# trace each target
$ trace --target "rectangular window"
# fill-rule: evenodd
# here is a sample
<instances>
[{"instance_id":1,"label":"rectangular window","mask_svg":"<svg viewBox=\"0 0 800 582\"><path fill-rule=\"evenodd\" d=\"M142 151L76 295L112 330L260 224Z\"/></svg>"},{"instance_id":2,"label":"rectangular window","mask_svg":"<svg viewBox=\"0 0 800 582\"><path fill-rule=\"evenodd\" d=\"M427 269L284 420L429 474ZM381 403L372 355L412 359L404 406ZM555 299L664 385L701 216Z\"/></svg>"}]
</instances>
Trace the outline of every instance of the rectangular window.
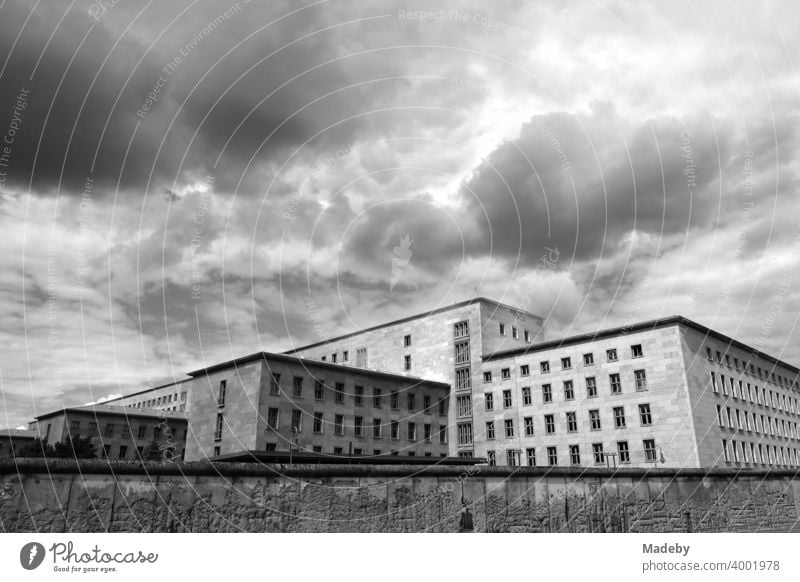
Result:
<instances>
[{"instance_id":1,"label":"rectangular window","mask_svg":"<svg viewBox=\"0 0 800 582\"><path fill-rule=\"evenodd\" d=\"M471 389L471 381L470 368L460 368L455 370L456 382L456 390L466 390Z\"/></svg>"},{"instance_id":2,"label":"rectangular window","mask_svg":"<svg viewBox=\"0 0 800 582\"><path fill-rule=\"evenodd\" d=\"M520 371L521 376L529 376L530 374L530 369L529 365L526 364L521 366Z\"/></svg>"},{"instance_id":3,"label":"rectangular window","mask_svg":"<svg viewBox=\"0 0 800 582\"><path fill-rule=\"evenodd\" d=\"M705 348L706 352L706 356L709 361L713 361L713 356L712 351L710 347L707 347Z\"/></svg>"},{"instance_id":4,"label":"rectangular window","mask_svg":"<svg viewBox=\"0 0 800 582\"><path fill-rule=\"evenodd\" d=\"M335 403L344 403L345 387L344 383L337 382L335 385Z\"/></svg>"},{"instance_id":5,"label":"rectangular window","mask_svg":"<svg viewBox=\"0 0 800 582\"><path fill-rule=\"evenodd\" d=\"M503 402L504 408L511 408L512 404L512 399L511 390L504 390L503 393Z\"/></svg>"},{"instance_id":6,"label":"rectangular window","mask_svg":"<svg viewBox=\"0 0 800 582\"><path fill-rule=\"evenodd\" d=\"M500 335L504 335L506 334L505 325L504 323L499 323L499 331Z\"/></svg>"},{"instance_id":7,"label":"rectangular window","mask_svg":"<svg viewBox=\"0 0 800 582\"><path fill-rule=\"evenodd\" d=\"M471 407L471 398L468 394L463 396L458 396L456 400L458 413L459 417L466 417L471 416L472 412Z\"/></svg>"},{"instance_id":8,"label":"rectangular window","mask_svg":"<svg viewBox=\"0 0 800 582\"><path fill-rule=\"evenodd\" d=\"M410 371L411 369L411 355L405 355L404 358L404 370L406 371Z\"/></svg>"},{"instance_id":9,"label":"rectangular window","mask_svg":"<svg viewBox=\"0 0 800 582\"><path fill-rule=\"evenodd\" d=\"M595 377L586 377L586 384L587 398L594 398L598 396L597 390L597 386Z\"/></svg>"},{"instance_id":10,"label":"rectangular window","mask_svg":"<svg viewBox=\"0 0 800 582\"><path fill-rule=\"evenodd\" d=\"M577 413L573 411L566 413L567 426L568 432L577 432L578 428L577 419Z\"/></svg>"},{"instance_id":11,"label":"rectangular window","mask_svg":"<svg viewBox=\"0 0 800 582\"><path fill-rule=\"evenodd\" d=\"M411 345L411 336L410 334L404 336L404 347L410 347Z\"/></svg>"},{"instance_id":12,"label":"rectangular window","mask_svg":"<svg viewBox=\"0 0 800 582\"><path fill-rule=\"evenodd\" d=\"M615 349L607 349L606 351L607 361L610 362L616 362L618 359L617 350Z\"/></svg>"},{"instance_id":13,"label":"rectangular window","mask_svg":"<svg viewBox=\"0 0 800 582\"><path fill-rule=\"evenodd\" d=\"M104 430L104 436L109 437L113 436L114 434L114 423L110 423L105 425Z\"/></svg>"},{"instance_id":14,"label":"rectangular window","mask_svg":"<svg viewBox=\"0 0 800 582\"><path fill-rule=\"evenodd\" d=\"M656 447L654 439L643 439L643 445L645 457L646 462L656 462Z\"/></svg>"},{"instance_id":15,"label":"rectangular window","mask_svg":"<svg viewBox=\"0 0 800 582\"><path fill-rule=\"evenodd\" d=\"M561 359L561 363L562 369L566 370L572 368L571 362L571 358L569 357L564 357L562 358Z\"/></svg>"},{"instance_id":16,"label":"rectangular window","mask_svg":"<svg viewBox=\"0 0 800 582\"><path fill-rule=\"evenodd\" d=\"M278 428L278 418L279 408L272 407L268 409L267 421L267 425L270 429L277 430Z\"/></svg>"},{"instance_id":17,"label":"rectangular window","mask_svg":"<svg viewBox=\"0 0 800 582\"><path fill-rule=\"evenodd\" d=\"M358 348L356 352L356 366L362 368L366 368L368 364L367 363L367 347Z\"/></svg>"},{"instance_id":18,"label":"rectangular window","mask_svg":"<svg viewBox=\"0 0 800 582\"><path fill-rule=\"evenodd\" d=\"M526 330L524 330L524 338L525 342L530 343L531 341L531 336L530 331Z\"/></svg>"},{"instance_id":19,"label":"rectangular window","mask_svg":"<svg viewBox=\"0 0 800 582\"><path fill-rule=\"evenodd\" d=\"M591 430L601 430L601 425L600 414L599 410L590 410L589 412L590 426Z\"/></svg>"},{"instance_id":20,"label":"rectangular window","mask_svg":"<svg viewBox=\"0 0 800 582\"><path fill-rule=\"evenodd\" d=\"M332 363L337 363L337 355L338 354L334 353L331 355L331 359Z\"/></svg>"},{"instance_id":21,"label":"rectangular window","mask_svg":"<svg viewBox=\"0 0 800 582\"><path fill-rule=\"evenodd\" d=\"M504 422L505 430L505 434L506 438L510 438L514 437L514 428L513 419L506 419Z\"/></svg>"},{"instance_id":22,"label":"rectangular window","mask_svg":"<svg viewBox=\"0 0 800 582\"><path fill-rule=\"evenodd\" d=\"M423 398L423 408L424 414L430 415L431 413L431 397L428 395L424 395Z\"/></svg>"},{"instance_id":23,"label":"rectangular window","mask_svg":"<svg viewBox=\"0 0 800 582\"><path fill-rule=\"evenodd\" d=\"M493 411L493 394L491 393L486 393L485 396L485 410L488 411Z\"/></svg>"},{"instance_id":24,"label":"rectangular window","mask_svg":"<svg viewBox=\"0 0 800 582\"><path fill-rule=\"evenodd\" d=\"M359 437L363 437L363 417L359 416L354 416L354 436Z\"/></svg>"},{"instance_id":25,"label":"rectangular window","mask_svg":"<svg viewBox=\"0 0 800 582\"><path fill-rule=\"evenodd\" d=\"M630 463L630 454L628 445L628 441L618 441L617 444L617 450L620 463Z\"/></svg>"},{"instance_id":26,"label":"rectangular window","mask_svg":"<svg viewBox=\"0 0 800 582\"><path fill-rule=\"evenodd\" d=\"M292 393L293 397L298 398L302 397L303 389L303 377L293 376L293 389Z\"/></svg>"},{"instance_id":27,"label":"rectangular window","mask_svg":"<svg viewBox=\"0 0 800 582\"><path fill-rule=\"evenodd\" d=\"M390 433L391 439L399 439L399 422L397 421L391 421L390 428Z\"/></svg>"},{"instance_id":28,"label":"rectangular window","mask_svg":"<svg viewBox=\"0 0 800 582\"><path fill-rule=\"evenodd\" d=\"M722 414L722 410L721 405L717 404L716 407L717 418L718 424L720 427L724 427L724 422Z\"/></svg>"},{"instance_id":29,"label":"rectangular window","mask_svg":"<svg viewBox=\"0 0 800 582\"><path fill-rule=\"evenodd\" d=\"M407 395L407 410L411 412L415 411L415 394L411 393Z\"/></svg>"},{"instance_id":30,"label":"rectangular window","mask_svg":"<svg viewBox=\"0 0 800 582\"><path fill-rule=\"evenodd\" d=\"M458 439L459 445L471 445L473 441L472 434L472 425L467 423L468 424L459 424L457 429L458 431Z\"/></svg>"},{"instance_id":31,"label":"rectangular window","mask_svg":"<svg viewBox=\"0 0 800 582\"><path fill-rule=\"evenodd\" d=\"M372 420L373 425L372 430L372 435L374 439L381 439L382 425L381 419L376 418Z\"/></svg>"},{"instance_id":32,"label":"rectangular window","mask_svg":"<svg viewBox=\"0 0 800 582\"><path fill-rule=\"evenodd\" d=\"M71 421L70 422L70 434L74 436L77 436L79 432L80 428L80 421L78 420L73 420Z\"/></svg>"},{"instance_id":33,"label":"rectangular window","mask_svg":"<svg viewBox=\"0 0 800 582\"><path fill-rule=\"evenodd\" d=\"M486 436L487 440L494 440L495 438L495 430L494 421L487 421L486 424Z\"/></svg>"},{"instance_id":34,"label":"rectangular window","mask_svg":"<svg viewBox=\"0 0 800 582\"><path fill-rule=\"evenodd\" d=\"M557 455L557 448L554 446L547 447L548 464L551 466L557 466L558 462Z\"/></svg>"},{"instance_id":35,"label":"rectangular window","mask_svg":"<svg viewBox=\"0 0 800 582\"><path fill-rule=\"evenodd\" d=\"M442 445L443 444L447 442L447 427L445 426L440 426L439 431L439 441Z\"/></svg>"},{"instance_id":36,"label":"rectangular window","mask_svg":"<svg viewBox=\"0 0 800 582\"><path fill-rule=\"evenodd\" d=\"M355 406L363 406L364 391L364 387L358 385L354 387L354 402Z\"/></svg>"},{"instance_id":37,"label":"rectangular window","mask_svg":"<svg viewBox=\"0 0 800 582\"><path fill-rule=\"evenodd\" d=\"M583 362L584 366L590 366L594 365L594 358L593 353L587 353L583 355Z\"/></svg>"},{"instance_id":38,"label":"rectangular window","mask_svg":"<svg viewBox=\"0 0 800 582\"><path fill-rule=\"evenodd\" d=\"M447 397L444 397L438 401L438 408L439 416L447 416Z\"/></svg>"},{"instance_id":39,"label":"rectangular window","mask_svg":"<svg viewBox=\"0 0 800 582\"><path fill-rule=\"evenodd\" d=\"M297 433L302 431L302 412L297 409L293 409L292 412L291 425L291 429L292 433Z\"/></svg>"},{"instance_id":40,"label":"rectangular window","mask_svg":"<svg viewBox=\"0 0 800 582\"><path fill-rule=\"evenodd\" d=\"M323 433L323 412L314 412L314 417L312 430L314 433L321 434Z\"/></svg>"},{"instance_id":41,"label":"rectangular window","mask_svg":"<svg viewBox=\"0 0 800 582\"><path fill-rule=\"evenodd\" d=\"M546 434L555 434L555 428L554 415L549 414L544 416L545 430Z\"/></svg>"},{"instance_id":42,"label":"rectangular window","mask_svg":"<svg viewBox=\"0 0 800 582\"><path fill-rule=\"evenodd\" d=\"M496 452L493 450L489 451L487 451L487 461L489 466L496 466Z\"/></svg>"},{"instance_id":43,"label":"rectangular window","mask_svg":"<svg viewBox=\"0 0 800 582\"><path fill-rule=\"evenodd\" d=\"M347 362L349 358L349 352L346 350L345 349L342 353L342 362Z\"/></svg>"},{"instance_id":44,"label":"rectangular window","mask_svg":"<svg viewBox=\"0 0 800 582\"><path fill-rule=\"evenodd\" d=\"M119 448L119 453L118 458L123 459L126 457L127 453L127 446L122 444Z\"/></svg>"},{"instance_id":45,"label":"rectangular window","mask_svg":"<svg viewBox=\"0 0 800 582\"><path fill-rule=\"evenodd\" d=\"M483 374L483 379L484 383L491 383L492 381L492 372L490 371L485 371Z\"/></svg>"},{"instance_id":46,"label":"rectangular window","mask_svg":"<svg viewBox=\"0 0 800 582\"><path fill-rule=\"evenodd\" d=\"M504 380L510 379L510 368L505 368L501 369L501 379Z\"/></svg>"},{"instance_id":47,"label":"rectangular window","mask_svg":"<svg viewBox=\"0 0 800 582\"><path fill-rule=\"evenodd\" d=\"M571 465L580 465L580 456L579 445L569 445L570 457L570 461Z\"/></svg>"},{"instance_id":48,"label":"rectangular window","mask_svg":"<svg viewBox=\"0 0 800 582\"><path fill-rule=\"evenodd\" d=\"M512 338L514 339L518 339L518 329L517 327L512 325Z\"/></svg>"},{"instance_id":49,"label":"rectangular window","mask_svg":"<svg viewBox=\"0 0 800 582\"><path fill-rule=\"evenodd\" d=\"M382 408L382 390L377 388L373 388L373 408Z\"/></svg>"},{"instance_id":50,"label":"rectangular window","mask_svg":"<svg viewBox=\"0 0 800 582\"><path fill-rule=\"evenodd\" d=\"M213 456L220 456L221 452L221 447L219 446L214 446L213 452Z\"/></svg>"},{"instance_id":51,"label":"rectangular window","mask_svg":"<svg viewBox=\"0 0 800 582\"><path fill-rule=\"evenodd\" d=\"M334 418L334 436L343 436L344 432L344 418L342 414L337 414Z\"/></svg>"},{"instance_id":52,"label":"rectangular window","mask_svg":"<svg viewBox=\"0 0 800 582\"><path fill-rule=\"evenodd\" d=\"M470 363L470 356L469 341L460 341L455 343L455 364Z\"/></svg>"},{"instance_id":53,"label":"rectangular window","mask_svg":"<svg viewBox=\"0 0 800 582\"><path fill-rule=\"evenodd\" d=\"M621 394L622 392L620 377L619 373L609 374L610 385L611 387L611 394Z\"/></svg>"},{"instance_id":54,"label":"rectangular window","mask_svg":"<svg viewBox=\"0 0 800 582\"><path fill-rule=\"evenodd\" d=\"M469 334L469 328L468 321L462 321L454 324L454 337L456 338L467 337Z\"/></svg>"},{"instance_id":55,"label":"rectangular window","mask_svg":"<svg viewBox=\"0 0 800 582\"><path fill-rule=\"evenodd\" d=\"M217 401L217 406L221 408L225 406L225 402L227 382L226 380L221 380L219 386Z\"/></svg>"},{"instance_id":56,"label":"rectangular window","mask_svg":"<svg viewBox=\"0 0 800 582\"><path fill-rule=\"evenodd\" d=\"M322 401L324 400L324 385L322 380L315 379L314 384L314 396L315 400Z\"/></svg>"},{"instance_id":57,"label":"rectangular window","mask_svg":"<svg viewBox=\"0 0 800 582\"><path fill-rule=\"evenodd\" d=\"M639 404L639 410L641 426L648 426L652 425L652 418L651 411L649 403Z\"/></svg>"},{"instance_id":58,"label":"rectangular window","mask_svg":"<svg viewBox=\"0 0 800 582\"><path fill-rule=\"evenodd\" d=\"M525 436L534 436L534 426L533 417L524 417L524 424Z\"/></svg>"},{"instance_id":59,"label":"rectangular window","mask_svg":"<svg viewBox=\"0 0 800 582\"><path fill-rule=\"evenodd\" d=\"M565 400L574 400L574 395L573 380L567 380L563 382L564 396Z\"/></svg>"},{"instance_id":60,"label":"rectangular window","mask_svg":"<svg viewBox=\"0 0 800 582\"><path fill-rule=\"evenodd\" d=\"M517 466L517 451L514 449L510 449L506 451L507 462L507 466Z\"/></svg>"},{"instance_id":61,"label":"rectangular window","mask_svg":"<svg viewBox=\"0 0 800 582\"><path fill-rule=\"evenodd\" d=\"M527 448L526 450L526 454L527 462L528 466L536 466L536 457L535 448Z\"/></svg>"},{"instance_id":62,"label":"rectangular window","mask_svg":"<svg viewBox=\"0 0 800 582\"><path fill-rule=\"evenodd\" d=\"M624 411L624 407L614 407L613 412L615 424L615 428L622 429L626 428L626 423Z\"/></svg>"},{"instance_id":63,"label":"rectangular window","mask_svg":"<svg viewBox=\"0 0 800 582\"><path fill-rule=\"evenodd\" d=\"M397 391L392 391L390 395L390 408L393 410L397 410L399 407L399 396Z\"/></svg>"},{"instance_id":64,"label":"rectangular window","mask_svg":"<svg viewBox=\"0 0 800 582\"><path fill-rule=\"evenodd\" d=\"M214 436L214 440L217 441L221 440L222 436L223 422L223 417L222 413L217 413L216 420Z\"/></svg>"},{"instance_id":65,"label":"rectangular window","mask_svg":"<svg viewBox=\"0 0 800 582\"><path fill-rule=\"evenodd\" d=\"M719 393L719 389L717 384L715 371L714 373L713 370L710 374L711 379L712 391L715 393Z\"/></svg>"},{"instance_id":66,"label":"rectangular window","mask_svg":"<svg viewBox=\"0 0 800 582\"><path fill-rule=\"evenodd\" d=\"M550 371L550 366L549 361L544 361L540 362L540 372L543 373L549 373Z\"/></svg>"},{"instance_id":67,"label":"rectangular window","mask_svg":"<svg viewBox=\"0 0 800 582\"><path fill-rule=\"evenodd\" d=\"M643 349L641 344L631 345L631 353L633 358L636 358L643 357Z\"/></svg>"},{"instance_id":68,"label":"rectangular window","mask_svg":"<svg viewBox=\"0 0 800 582\"><path fill-rule=\"evenodd\" d=\"M642 391L647 390L647 382L645 370L636 370L634 371L636 386L636 391Z\"/></svg>"},{"instance_id":69,"label":"rectangular window","mask_svg":"<svg viewBox=\"0 0 800 582\"><path fill-rule=\"evenodd\" d=\"M529 387L522 387L522 391L523 403L524 407L532 404L532 397L531 388Z\"/></svg>"},{"instance_id":70,"label":"rectangular window","mask_svg":"<svg viewBox=\"0 0 800 582\"><path fill-rule=\"evenodd\" d=\"M140 425L138 428L138 434L137 439L142 439L146 438L147 426L145 425Z\"/></svg>"},{"instance_id":71,"label":"rectangular window","mask_svg":"<svg viewBox=\"0 0 800 582\"><path fill-rule=\"evenodd\" d=\"M604 451L602 443L593 443L592 445L594 461L595 464L602 464L605 462L605 458Z\"/></svg>"},{"instance_id":72,"label":"rectangular window","mask_svg":"<svg viewBox=\"0 0 800 582\"><path fill-rule=\"evenodd\" d=\"M552 390L550 384L543 384L542 387L543 403L552 403Z\"/></svg>"}]
</instances>

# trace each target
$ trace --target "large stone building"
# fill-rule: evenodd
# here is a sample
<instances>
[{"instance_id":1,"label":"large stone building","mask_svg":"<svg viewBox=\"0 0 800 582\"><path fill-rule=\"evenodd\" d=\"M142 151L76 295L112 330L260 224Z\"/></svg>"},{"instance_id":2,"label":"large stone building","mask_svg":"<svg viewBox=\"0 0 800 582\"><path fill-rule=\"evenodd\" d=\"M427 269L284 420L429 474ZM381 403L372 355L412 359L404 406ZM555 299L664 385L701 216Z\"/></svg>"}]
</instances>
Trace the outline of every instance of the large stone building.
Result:
<instances>
[{"instance_id":1,"label":"large stone building","mask_svg":"<svg viewBox=\"0 0 800 582\"><path fill-rule=\"evenodd\" d=\"M8 429L0 429L0 458L17 456L23 448L24 448L37 437L37 433L33 430L6 428Z\"/></svg>"}]
</instances>

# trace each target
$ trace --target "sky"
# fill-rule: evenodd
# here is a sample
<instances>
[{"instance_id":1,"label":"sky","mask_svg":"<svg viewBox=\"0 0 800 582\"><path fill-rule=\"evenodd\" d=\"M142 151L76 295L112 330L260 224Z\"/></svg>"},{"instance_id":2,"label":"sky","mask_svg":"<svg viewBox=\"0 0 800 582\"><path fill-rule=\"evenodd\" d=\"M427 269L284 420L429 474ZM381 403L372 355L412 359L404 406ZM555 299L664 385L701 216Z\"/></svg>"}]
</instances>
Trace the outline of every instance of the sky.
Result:
<instances>
[{"instance_id":1,"label":"sky","mask_svg":"<svg viewBox=\"0 0 800 582\"><path fill-rule=\"evenodd\" d=\"M480 295L544 316L549 339L678 313L797 365L800 361L798 140L800 19L793 0L692 2L497 2L189 1L27 2L0 0L0 426L16 426L60 406L95 402L174 380L203 365L262 350L280 351Z\"/></svg>"}]
</instances>

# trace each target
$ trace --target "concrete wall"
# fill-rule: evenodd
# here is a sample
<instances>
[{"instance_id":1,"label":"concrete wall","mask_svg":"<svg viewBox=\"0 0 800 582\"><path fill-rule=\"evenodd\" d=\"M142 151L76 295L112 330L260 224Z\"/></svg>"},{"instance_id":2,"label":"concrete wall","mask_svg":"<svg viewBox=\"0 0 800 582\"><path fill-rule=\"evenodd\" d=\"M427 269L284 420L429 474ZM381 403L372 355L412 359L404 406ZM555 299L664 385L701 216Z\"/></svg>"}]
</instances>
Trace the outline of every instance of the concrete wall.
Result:
<instances>
[{"instance_id":1,"label":"concrete wall","mask_svg":"<svg viewBox=\"0 0 800 582\"><path fill-rule=\"evenodd\" d=\"M296 466L281 473L269 466L194 463L150 465L146 475L135 464L84 462L78 468L73 461L51 462L48 468L39 460L27 460L18 467L0 460L0 532L453 532L458 531L462 497L468 505L476 532L713 532L800 531L800 479L792 472L753 472L682 470L575 471L493 467Z\"/></svg>"}]
</instances>

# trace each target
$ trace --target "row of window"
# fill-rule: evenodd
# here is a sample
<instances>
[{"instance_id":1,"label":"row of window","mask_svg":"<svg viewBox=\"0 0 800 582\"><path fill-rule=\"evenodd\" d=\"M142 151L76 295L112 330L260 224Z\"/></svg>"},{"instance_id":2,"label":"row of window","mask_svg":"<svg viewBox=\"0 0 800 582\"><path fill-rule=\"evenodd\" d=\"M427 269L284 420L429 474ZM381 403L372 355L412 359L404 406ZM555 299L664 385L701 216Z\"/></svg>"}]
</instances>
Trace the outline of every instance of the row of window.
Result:
<instances>
[{"instance_id":1,"label":"row of window","mask_svg":"<svg viewBox=\"0 0 800 582\"><path fill-rule=\"evenodd\" d=\"M592 443L591 458L595 465L610 465L609 458L615 458L614 463L626 464L631 462L631 452L628 441L616 441L616 452L607 452L604 447L604 443ZM654 439L644 439L641 444L645 462L657 462L656 444ZM580 444L568 445L569 465L578 466L582 464ZM558 446L547 446L545 450L545 461L547 466L558 466L559 462ZM507 449L506 454L506 463L510 466L522 465L522 451L517 449ZM537 448L525 448L524 454L528 466L538 466ZM497 459L495 450L488 450L487 455L488 463L496 466Z\"/></svg>"},{"instance_id":2,"label":"row of window","mask_svg":"<svg viewBox=\"0 0 800 582\"><path fill-rule=\"evenodd\" d=\"M117 424L111 423L105 423L103 426L102 437L113 437L118 434L122 438L129 438L143 439L148 438L148 425L140 424L134 431L134 426L126 423ZM153 428L153 438L158 441L163 435L168 437L173 434L173 429L169 426L154 425ZM83 424L78 420L71 420L69 426L69 435L75 437L81 436L83 429ZM99 436L98 424L91 420L86 427L86 436L90 437ZM185 427L183 433L184 438L187 436Z\"/></svg>"},{"instance_id":3,"label":"row of window","mask_svg":"<svg viewBox=\"0 0 800 582\"><path fill-rule=\"evenodd\" d=\"M357 367L364 368L368 366L367 349L366 347L356 349L356 357L355 366ZM331 363L349 363L349 351L344 349L341 353L341 359L339 353L335 352L331 354ZM322 355L320 359L323 361L327 361L327 355Z\"/></svg>"},{"instance_id":4,"label":"row of window","mask_svg":"<svg viewBox=\"0 0 800 582\"><path fill-rule=\"evenodd\" d=\"M509 380L511 377L511 368L507 367L500 370L500 380ZM525 377L530 376L530 366L526 364L520 365L520 376ZM484 383L491 383L493 380L493 371L485 371L483 374L483 379ZM571 358L567 357L562 359L562 369L567 370L572 369ZM550 372L549 362L540 362L541 372L546 373ZM584 354L584 361L586 361L587 357L591 359L592 364L584 364L587 365L593 365L593 354Z\"/></svg>"},{"instance_id":5,"label":"row of window","mask_svg":"<svg viewBox=\"0 0 800 582\"><path fill-rule=\"evenodd\" d=\"M800 466L800 451L786 447L759 443L731 440L730 444L726 439L722 439L723 458L726 462L747 463L766 465Z\"/></svg>"},{"instance_id":6,"label":"row of window","mask_svg":"<svg viewBox=\"0 0 800 582\"><path fill-rule=\"evenodd\" d=\"M638 404L640 427L652 426L653 422L652 412L649 403ZM612 408L612 416L615 429L627 429L627 423L624 406ZM602 429L600 409L588 410L589 429L596 431ZM576 411L570 411L565 413L566 424L568 433L578 433L578 419ZM548 414L543 416L545 434L552 435L556 433L555 414ZM524 436L534 436L535 432L533 416L523 417ZM513 438L515 434L514 419L503 419L504 434L506 438ZM492 440L496 439L495 421L486 421L486 440Z\"/></svg>"},{"instance_id":7,"label":"row of window","mask_svg":"<svg viewBox=\"0 0 800 582\"><path fill-rule=\"evenodd\" d=\"M102 446L99 452L100 458L107 459L113 458L120 459L142 459L144 455L144 446L130 447L131 453L129 456L128 452L130 448L126 445L119 445L114 458L112 445L107 444ZM185 451L181 450L179 459L183 461Z\"/></svg>"},{"instance_id":8,"label":"row of window","mask_svg":"<svg viewBox=\"0 0 800 582\"><path fill-rule=\"evenodd\" d=\"M513 339L519 339L519 328L515 325L511 325L511 335ZM531 332L524 328L523 333L524 341L531 344ZM507 335L505 323L499 322L499 332L502 337Z\"/></svg>"},{"instance_id":9,"label":"row of window","mask_svg":"<svg viewBox=\"0 0 800 582\"><path fill-rule=\"evenodd\" d=\"M389 397L389 407L394 410L400 410L400 391L391 391L388 395L384 395L383 390L378 388L372 388L371 394L367 395L364 386L354 385L353 402L355 406L366 406L368 402L375 408L382 408L385 396ZM326 385L323 380L313 379L313 395L315 401L325 401L327 392L333 391L334 403L343 404L347 394L345 384L337 381L332 388ZM295 398L304 398L304 378L300 376L293 376L291 396ZM416 393L406 393L404 398L407 411L412 412L416 411L419 400ZM270 384L270 395L280 395L282 391L280 383L281 375L273 372ZM426 414L433 414L434 400L430 395L422 395L421 401L422 411ZM435 404L439 416L447 416L447 396L437 399Z\"/></svg>"},{"instance_id":10,"label":"row of window","mask_svg":"<svg viewBox=\"0 0 800 582\"><path fill-rule=\"evenodd\" d=\"M800 415L800 404L794 397L779 393L741 380L737 380L732 376L727 377L721 373L718 378L717 372L711 371L710 376L713 393L740 399L756 404L795 414Z\"/></svg>"},{"instance_id":11,"label":"row of window","mask_svg":"<svg viewBox=\"0 0 800 582\"><path fill-rule=\"evenodd\" d=\"M175 403L175 407L168 407L167 410L177 411L178 409L182 410L185 408L186 396L187 393L184 391L179 393L169 394L158 397L140 401L126 405L127 407L143 409L141 408L155 408L168 405Z\"/></svg>"},{"instance_id":12,"label":"row of window","mask_svg":"<svg viewBox=\"0 0 800 582\"><path fill-rule=\"evenodd\" d=\"M717 419L720 427L766 435L795 439L800 439L797 423L754 413L729 407L723 409L721 405L716 405Z\"/></svg>"},{"instance_id":13,"label":"row of window","mask_svg":"<svg viewBox=\"0 0 800 582\"><path fill-rule=\"evenodd\" d=\"M322 445L314 445L311 447L306 447L300 450L321 454L325 454ZM357 456L370 455L369 451L355 446L352 450L352 456ZM345 452L344 447L338 446L334 446L330 454L338 456L349 454ZM277 451L277 443L273 442L267 442L265 449L267 452ZM383 454L383 449L372 449L371 456L379 456ZM393 449L388 453L392 456L399 456L398 450ZM412 457L417 455L415 451L408 451L403 454ZM431 457L434 455L429 451L425 451L423 454L424 457ZM219 455L219 451L220 447L215 447L214 455ZM444 458L448 455L445 453L440 453L439 456Z\"/></svg>"},{"instance_id":14,"label":"row of window","mask_svg":"<svg viewBox=\"0 0 800 582\"><path fill-rule=\"evenodd\" d=\"M760 379L777 384L785 388L797 389L798 385L797 378L792 380L774 372L767 369L763 369L743 359L741 361L736 357L732 358L730 354L724 354L724 365L735 370L749 375L753 377L757 376ZM723 355L719 350L713 351L711 347L705 346L707 360L723 365ZM734 362L732 366L731 358ZM716 358L714 356L715 352Z\"/></svg>"}]
</instances>

